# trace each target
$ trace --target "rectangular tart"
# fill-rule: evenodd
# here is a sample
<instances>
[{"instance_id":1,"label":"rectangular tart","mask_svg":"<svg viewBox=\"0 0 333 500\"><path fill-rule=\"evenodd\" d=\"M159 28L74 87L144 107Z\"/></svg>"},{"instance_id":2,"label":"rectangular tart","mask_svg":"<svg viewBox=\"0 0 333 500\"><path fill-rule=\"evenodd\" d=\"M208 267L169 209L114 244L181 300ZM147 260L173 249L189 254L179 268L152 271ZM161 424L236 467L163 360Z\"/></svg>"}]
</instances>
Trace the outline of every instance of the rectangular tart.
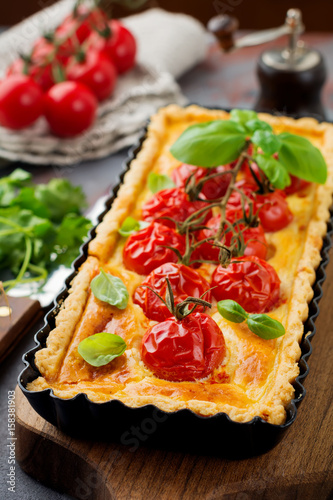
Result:
<instances>
[{"instance_id":1,"label":"rectangular tart","mask_svg":"<svg viewBox=\"0 0 333 500\"><path fill-rule=\"evenodd\" d=\"M292 384L299 372L298 363L304 322L308 315L308 304L313 294L312 286L315 280L315 270L320 262L320 252L328 218L333 188L333 126L310 118L294 119L261 114L259 118L269 123L276 132L288 131L308 139L321 150L328 167L328 179L325 185L311 184L300 197L297 193L287 197L289 207L294 217L292 222L282 230L265 235L272 252L268 262L274 267L281 281L281 300L276 308L269 312L270 316L282 322L286 331L285 336L272 340L265 340L251 333L245 324L230 323L219 315L215 304L210 313L223 332L227 351L226 358L213 377L193 382L172 382L158 378L141 362L140 347L143 335L154 322L146 318L141 308L132 301L134 290L145 277L123 267L122 253L125 240L117 233L127 216L140 219L142 205L152 196L147 186L147 177L150 172L169 175L181 163L169 153L169 148L188 126L205 121L229 119L229 113L218 110L209 110L196 106L184 108L172 105L161 110L152 118L141 150L132 163L112 207L97 228L96 236L89 244L88 256L72 283L69 295L56 318L56 327L48 336L46 347L36 352L35 363L42 375L28 385L29 391L40 391L50 387L59 398L70 398L79 393L85 393L91 401L101 403L115 398L131 408L151 404L169 413L186 407L201 416L211 416L224 411L233 421L246 422L257 416L272 424L282 424L286 417L286 407L293 397L294 391ZM78 344L88 336L102 331L119 334L126 342L127 348L123 355L104 366L96 368L86 363L77 351ZM122 279L130 295L128 306L121 310L100 301L91 293L90 284L100 268ZM198 271L208 279L212 272L212 265L203 264Z\"/></svg>"}]
</instances>

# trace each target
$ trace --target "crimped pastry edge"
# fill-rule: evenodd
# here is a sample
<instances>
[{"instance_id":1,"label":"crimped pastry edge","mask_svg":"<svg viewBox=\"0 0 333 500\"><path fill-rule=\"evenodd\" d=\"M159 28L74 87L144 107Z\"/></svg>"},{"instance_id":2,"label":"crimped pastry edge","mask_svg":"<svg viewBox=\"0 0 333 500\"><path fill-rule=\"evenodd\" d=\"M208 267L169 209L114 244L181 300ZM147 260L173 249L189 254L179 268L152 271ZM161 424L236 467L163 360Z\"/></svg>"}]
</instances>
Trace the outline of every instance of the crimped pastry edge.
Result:
<instances>
[{"instance_id":1,"label":"crimped pastry edge","mask_svg":"<svg viewBox=\"0 0 333 500\"><path fill-rule=\"evenodd\" d=\"M97 229L95 239L90 242L88 258L73 281L69 296L66 300L57 318L56 329L50 333L47 342L47 347L36 353L36 363L42 375L51 377L55 375L81 315L76 301L81 303L82 313L88 296L91 272L99 262L106 262L117 242L119 228L124 220L130 213L158 153L160 140L169 121L220 119L225 119L230 116L227 112L219 110L208 110L195 105L184 108L171 104L152 117L147 138L137 158L133 160L115 201ZM326 228L333 189L333 126L326 123L319 123L311 118L294 119L286 117L277 117L265 114L259 114L260 118L268 121L271 125L311 133L316 132L324 134L325 139L322 151L328 164L329 175L326 185L318 187L317 194L318 203L316 213L309 225L303 255L299 262L296 278L293 287L298 289L297 299L294 295L288 322L294 326L283 337L283 347L276 378L264 399L248 408L237 408L224 404L222 411L228 414L231 419L240 422L246 422L257 416L273 424L282 424L285 419L285 408L295 394L292 384L299 372L297 362L300 356L300 343L303 333L303 324L308 314L308 305L313 295L312 285L315 279L315 269L319 266L322 239L326 232ZM120 400L131 408L152 404L167 412L187 408L202 415L214 415L214 403L207 403L195 400L179 403L164 397L145 396L132 398L124 397ZM29 390L41 390L50 387L42 376L28 385ZM83 391L72 388L66 390L52 389L56 396L68 398ZM91 401L110 400L98 397L94 391L84 390ZM64 345L59 347L59 339L63 339Z\"/></svg>"}]
</instances>

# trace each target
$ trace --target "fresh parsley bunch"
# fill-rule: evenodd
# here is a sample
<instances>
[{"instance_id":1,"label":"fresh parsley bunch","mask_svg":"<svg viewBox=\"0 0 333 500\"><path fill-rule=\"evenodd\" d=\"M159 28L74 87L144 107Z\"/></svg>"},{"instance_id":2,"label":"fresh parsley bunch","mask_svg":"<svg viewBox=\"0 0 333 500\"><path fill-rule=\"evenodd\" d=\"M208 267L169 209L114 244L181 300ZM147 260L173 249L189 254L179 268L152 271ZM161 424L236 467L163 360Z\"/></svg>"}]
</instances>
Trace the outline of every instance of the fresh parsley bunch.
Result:
<instances>
[{"instance_id":1,"label":"fresh parsley bunch","mask_svg":"<svg viewBox=\"0 0 333 500\"><path fill-rule=\"evenodd\" d=\"M80 214L82 209L86 206L85 196L80 187L75 187L66 179L53 179L47 184L32 185L32 175L21 169L16 169L8 176L0 179L0 269L10 270L16 277L3 283L6 292L17 284L42 280L46 278L51 269L60 265L69 266L74 259L91 226L91 222Z\"/></svg>"}]
</instances>

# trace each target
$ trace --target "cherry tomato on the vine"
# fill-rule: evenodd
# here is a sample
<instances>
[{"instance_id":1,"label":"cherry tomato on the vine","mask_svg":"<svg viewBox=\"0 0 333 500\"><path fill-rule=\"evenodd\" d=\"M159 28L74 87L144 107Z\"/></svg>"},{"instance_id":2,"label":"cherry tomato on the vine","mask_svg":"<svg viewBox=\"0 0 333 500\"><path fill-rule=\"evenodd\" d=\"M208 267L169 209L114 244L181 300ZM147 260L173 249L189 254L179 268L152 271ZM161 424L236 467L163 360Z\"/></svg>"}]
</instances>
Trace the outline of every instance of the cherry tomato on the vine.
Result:
<instances>
[{"instance_id":1,"label":"cherry tomato on the vine","mask_svg":"<svg viewBox=\"0 0 333 500\"><path fill-rule=\"evenodd\" d=\"M90 127L93 123L95 118L97 106L97 102L96 98L90 89L83 84L78 82L66 81L54 85L45 95L45 116L53 133L61 137L72 137L81 133Z\"/></svg>"},{"instance_id":2,"label":"cherry tomato on the vine","mask_svg":"<svg viewBox=\"0 0 333 500\"><path fill-rule=\"evenodd\" d=\"M238 224L234 229L237 234L242 233L245 245L244 255L249 256L254 255L262 259L266 259L267 253L267 243L265 237L264 231L261 225L257 227L249 227L244 230L244 224ZM213 217L206 223L207 229L203 229L199 232L198 241L215 236L219 228L221 218L221 214ZM207 241L198 246L202 258L206 260L218 260L219 252L219 248L213 245L213 241ZM233 234L231 230L229 230L222 236L221 243L229 247L230 247ZM225 226L226 231L229 226Z\"/></svg>"},{"instance_id":3,"label":"cherry tomato on the vine","mask_svg":"<svg viewBox=\"0 0 333 500\"><path fill-rule=\"evenodd\" d=\"M205 198L209 200L220 198L224 196L231 180L231 174L223 174L221 173L232 169L232 165L226 165L213 168L203 168L186 164L182 164L172 171L172 178L178 188L179 187L184 188L187 180L193 173L196 181L197 182L206 176L220 173L220 175L208 180L205 182L201 191Z\"/></svg>"},{"instance_id":4,"label":"cherry tomato on the vine","mask_svg":"<svg viewBox=\"0 0 333 500\"><path fill-rule=\"evenodd\" d=\"M183 222L191 215L198 210L208 206L204 201L197 201L191 202L183 189L179 188L171 188L162 190L154 194L144 205L142 209L142 219L149 221L158 220L162 223L171 227L175 227L175 223L172 221ZM207 209L204 219L205 221L209 219L212 214L211 210ZM173 220L162 219L162 217L168 217Z\"/></svg>"},{"instance_id":5,"label":"cherry tomato on the vine","mask_svg":"<svg viewBox=\"0 0 333 500\"><path fill-rule=\"evenodd\" d=\"M147 285L152 288L165 300L167 289L166 277L169 279L173 293L175 304L182 302L189 296L199 298L206 292L203 299L210 302L211 298L211 294L209 290L210 286L208 282L196 271L184 265L169 262L160 266L147 276L141 285ZM171 316L170 312L163 302L148 288L138 287L135 292L133 298L134 303L140 305L146 316L150 319L158 321L162 321ZM203 306L198 306L196 310L203 310Z\"/></svg>"},{"instance_id":6,"label":"cherry tomato on the vine","mask_svg":"<svg viewBox=\"0 0 333 500\"><path fill-rule=\"evenodd\" d=\"M249 201L252 202L253 208L253 213L257 212L256 211L256 202L255 204L256 196L256 191L258 187L254 182L250 182L245 180L240 180L235 183L235 187L238 189L232 192L228 200L227 206L228 218L230 220L237 220L239 214L242 214L242 201L244 202L244 206L247 214L249 213ZM238 190L239 190L246 196L242 196Z\"/></svg>"},{"instance_id":7,"label":"cherry tomato on the vine","mask_svg":"<svg viewBox=\"0 0 333 500\"><path fill-rule=\"evenodd\" d=\"M277 303L279 299L280 280L274 268L267 262L255 256L244 256L233 259L230 265L225 268L219 265L214 272L212 279L212 287L217 287L212 290L213 295L217 301L228 299L236 301L249 313L265 313L272 309Z\"/></svg>"},{"instance_id":8,"label":"cherry tomato on the vine","mask_svg":"<svg viewBox=\"0 0 333 500\"><path fill-rule=\"evenodd\" d=\"M178 258L175 252L168 247L172 247L179 251L182 255L185 251L185 242L184 237L180 235L173 229L161 223L153 222L147 227L136 232L129 236L125 245L123 252L123 260L126 267L131 270L144 275L148 274L156 268L167 262L177 262Z\"/></svg>"},{"instance_id":9,"label":"cherry tomato on the vine","mask_svg":"<svg viewBox=\"0 0 333 500\"><path fill-rule=\"evenodd\" d=\"M69 57L64 54L60 47L55 53L55 46L44 38L40 37L34 44L30 57L30 62L24 62L22 58L18 58L7 70L7 75L16 74L26 74L32 78L43 90L45 92L55 84L54 74L54 70L57 65L63 67L66 63Z\"/></svg>"},{"instance_id":10,"label":"cherry tomato on the vine","mask_svg":"<svg viewBox=\"0 0 333 500\"><path fill-rule=\"evenodd\" d=\"M291 184L284 189L284 191L288 196L294 194L303 190L308 187L311 183L300 178L292 175L290 175L291 183Z\"/></svg>"},{"instance_id":11,"label":"cherry tomato on the vine","mask_svg":"<svg viewBox=\"0 0 333 500\"><path fill-rule=\"evenodd\" d=\"M113 20L109 21L109 26L112 34L107 38L103 37L97 33L92 33L89 39L89 44L97 49L97 50L105 52L108 57L113 61L119 73L123 73L131 69L135 65L136 49L136 42L134 37L130 31L117 20Z\"/></svg>"},{"instance_id":12,"label":"cherry tomato on the vine","mask_svg":"<svg viewBox=\"0 0 333 500\"><path fill-rule=\"evenodd\" d=\"M291 184L284 189L285 195L290 195L295 193L301 191L310 185L311 183L293 175L289 173ZM248 165L243 168L244 179L252 183L254 180ZM257 164L252 163L252 168L257 178L260 180L263 175L266 179L266 175L260 170Z\"/></svg>"},{"instance_id":13,"label":"cherry tomato on the vine","mask_svg":"<svg viewBox=\"0 0 333 500\"><path fill-rule=\"evenodd\" d=\"M67 79L73 81L80 82L88 86L93 92L99 101L101 101L109 97L113 91L117 80L117 72L115 66L106 55L91 48L85 54L85 60L79 63L74 55L69 61L66 70Z\"/></svg>"},{"instance_id":14,"label":"cherry tomato on the vine","mask_svg":"<svg viewBox=\"0 0 333 500\"><path fill-rule=\"evenodd\" d=\"M273 192L263 195L256 194L256 203L259 210L259 219L265 231L270 232L281 230L285 227L292 221L293 217L286 200L286 195L283 191L277 190Z\"/></svg>"},{"instance_id":15,"label":"cherry tomato on the vine","mask_svg":"<svg viewBox=\"0 0 333 500\"><path fill-rule=\"evenodd\" d=\"M171 381L192 381L206 377L221 364L225 356L225 343L223 333L213 319L208 315L198 312L194 312L180 321L172 317L148 329L142 339L141 354L143 362L157 377Z\"/></svg>"},{"instance_id":16,"label":"cherry tomato on the vine","mask_svg":"<svg viewBox=\"0 0 333 500\"><path fill-rule=\"evenodd\" d=\"M30 77L23 75L11 75L4 79L0 84L0 124L10 129L16 130L24 128L35 122L41 115L43 111L43 92L37 83Z\"/></svg>"},{"instance_id":17,"label":"cherry tomato on the vine","mask_svg":"<svg viewBox=\"0 0 333 500\"><path fill-rule=\"evenodd\" d=\"M58 43L63 41L60 46L60 50L65 56L69 57L74 53L78 46L82 44L93 32L95 27L101 30L106 26L108 20L106 14L100 9L96 8L92 10L81 4L76 11L76 17L73 13L67 16L58 27L55 32L56 39Z\"/></svg>"}]
</instances>

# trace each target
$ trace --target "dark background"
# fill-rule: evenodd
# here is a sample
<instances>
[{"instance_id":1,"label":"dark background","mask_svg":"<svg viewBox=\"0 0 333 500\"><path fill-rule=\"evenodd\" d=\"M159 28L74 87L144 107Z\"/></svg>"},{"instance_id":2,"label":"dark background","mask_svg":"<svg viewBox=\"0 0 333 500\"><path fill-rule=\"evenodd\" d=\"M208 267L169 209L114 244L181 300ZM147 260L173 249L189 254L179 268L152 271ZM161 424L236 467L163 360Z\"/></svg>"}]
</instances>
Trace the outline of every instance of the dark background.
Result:
<instances>
[{"instance_id":1,"label":"dark background","mask_svg":"<svg viewBox=\"0 0 333 500\"><path fill-rule=\"evenodd\" d=\"M229 14L239 18L241 29L259 29L277 26L283 24L286 12L290 7L298 7L302 9L305 26L308 31L333 31L333 0L327 0L212 0L148 0L145 7L157 6L175 12L185 12L199 19L205 23L213 16L219 13ZM42 8L52 4L54 0L0 0L0 25L12 25ZM115 5L114 10L115 17L123 16L132 12Z\"/></svg>"}]
</instances>

